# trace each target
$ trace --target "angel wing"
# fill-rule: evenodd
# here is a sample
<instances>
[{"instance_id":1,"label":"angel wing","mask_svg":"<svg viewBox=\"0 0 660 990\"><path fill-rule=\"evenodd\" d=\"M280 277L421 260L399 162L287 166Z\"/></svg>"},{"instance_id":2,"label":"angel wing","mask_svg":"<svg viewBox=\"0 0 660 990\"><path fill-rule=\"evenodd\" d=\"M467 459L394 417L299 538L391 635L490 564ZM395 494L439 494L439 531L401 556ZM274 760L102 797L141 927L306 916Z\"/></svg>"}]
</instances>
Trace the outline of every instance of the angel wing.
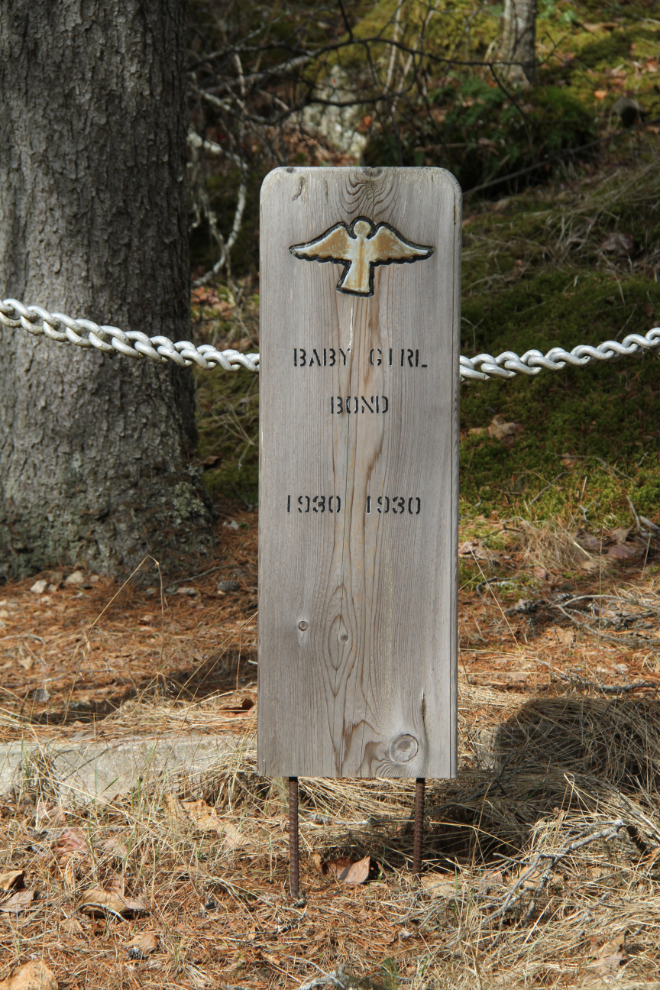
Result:
<instances>
[{"instance_id":1,"label":"angel wing","mask_svg":"<svg viewBox=\"0 0 660 990\"><path fill-rule=\"evenodd\" d=\"M423 258L428 258L433 252L434 248L415 244L404 238L389 226L380 223L375 232L367 241L369 252L369 260L375 264L387 264L393 262L399 262L412 261Z\"/></svg>"},{"instance_id":2,"label":"angel wing","mask_svg":"<svg viewBox=\"0 0 660 990\"><path fill-rule=\"evenodd\" d=\"M293 255L299 258L310 260L331 261L338 263L343 263L350 260L352 256L352 248L355 244L355 240L350 237L345 224L341 223L332 228L319 238L305 244L294 245L289 249Z\"/></svg>"}]
</instances>

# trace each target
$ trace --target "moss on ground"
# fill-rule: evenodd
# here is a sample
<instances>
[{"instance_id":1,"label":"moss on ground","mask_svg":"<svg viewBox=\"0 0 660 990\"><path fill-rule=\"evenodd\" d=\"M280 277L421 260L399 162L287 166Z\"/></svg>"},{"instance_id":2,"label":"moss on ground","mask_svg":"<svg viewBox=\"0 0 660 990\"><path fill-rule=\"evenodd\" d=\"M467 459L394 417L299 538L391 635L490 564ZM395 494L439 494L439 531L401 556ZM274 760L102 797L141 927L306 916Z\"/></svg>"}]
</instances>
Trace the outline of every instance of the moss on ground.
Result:
<instances>
[{"instance_id":1,"label":"moss on ground","mask_svg":"<svg viewBox=\"0 0 660 990\"><path fill-rule=\"evenodd\" d=\"M462 353L540 350L642 334L660 320L657 274L660 267L660 168L657 164L659 138L653 127L614 135L620 124L611 111L619 95L634 95L649 117L660 116L659 29L643 0L620 5L584 0L544 0L538 9L538 84L523 93L520 113L482 70L453 69L436 62L428 77L429 115L436 128L464 129L472 144L457 148L453 163L468 185L598 133L606 139L591 162L587 158L546 171L546 183L493 203L465 197ZM660 516L660 434L655 402L660 386L659 357L648 355L526 378L465 385L461 395L461 512L473 516L489 512L543 518L561 513L579 517L593 527L631 520L631 506L656 522ZM256 503L258 472L257 427L257 382L252 375L219 373L198 375L201 447L207 486L213 496ZM484 56L499 32L500 7L463 0L443 0L427 25L425 45L436 55ZM256 278L245 273L230 294L226 286L196 319L198 339L247 350L258 349ZM441 144L423 130L421 111L405 150L410 163L453 165ZM355 37L392 36L399 0L382 0L355 27ZM407 0L402 8L398 39L415 45L428 4ZM491 438L483 430L497 413L521 428L507 443ZM369 151L377 165L386 163L389 133L376 122ZM355 49L340 56L355 70ZM197 241L197 259L202 259L203 245Z\"/></svg>"},{"instance_id":2,"label":"moss on ground","mask_svg":"<svg viewBox=\"0 0 660 990\"><path fill-rule=\"evenodd\" d=\"M660 313L660 287L656 281L660 260L660 169L653 163L618 168L609 176L529 193L494 204L478 204L467 214L464 235L462 354L540 349L622 339L627 333L647 333ZM463 385L461 400L461 513L468 516L492 512L543 519L558 514L580 519L593 528L632 520L631 501L638 512L655 521L660 520L660 425L656 404L660 396L660 356L646 355L526 377ZM258 483L258 383L255 375L219 372L198 374L201 450L207 487L214 497L256 503ZM246 281L234 289L240 305L226 288L204 309L195 308L199 338L245 350L257 349L258 298L255 284ZM521 426L510 444L470 430L486 428L496 414ZM602 248L613 233L632 238L631 256Z\"/></svg>"},{"instance_id":3,"label":"moss on ground","mask_svg":"<svg viewBox=\"0 0 660 990\"><path fill-rule=\"evenodd\" d=\"M660 288L656 281L660 258L659 197L660 171L654 163L621 169L592 186L559 189L554 205L545 193L514 198L488 210L478 206L465 227L464 281L462 353L540 350L621 339L628 333L645 334L655 323L660 307ZM630 500L638 511L655 520L660 512L660 432L656 405L660 382L660 358L649 354L578 368L463 386L461 401L461 493L464 513L494 511L543 518L559 512L576 516L593 526L631 519ZM496 413L522 427L507 443L470 431L488 426Z\"/></svg>"}]
</instances>

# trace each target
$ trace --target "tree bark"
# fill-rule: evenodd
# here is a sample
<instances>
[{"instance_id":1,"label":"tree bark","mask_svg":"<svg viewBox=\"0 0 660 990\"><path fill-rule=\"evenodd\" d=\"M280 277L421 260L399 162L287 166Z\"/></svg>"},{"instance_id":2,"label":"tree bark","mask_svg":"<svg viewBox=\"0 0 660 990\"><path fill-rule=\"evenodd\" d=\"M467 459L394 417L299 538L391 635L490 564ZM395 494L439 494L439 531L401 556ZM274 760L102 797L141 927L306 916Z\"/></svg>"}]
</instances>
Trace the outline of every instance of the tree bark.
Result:
<instances>
[{"instance_id":1,"label":"tree bark","mask_svg":"<svg viewBox=\"0 0 660 990\"><path fill-rule=\"evenodd\" d=\"M186 3L176 0L3 0L0 10L0 298L13 297L51 310L178 340L189 336L189 270L187 249L185 58ZM124 574L149 553L171 564L185 552L206 552L210 546L209 511L198 474L188 465L196 443L193 378L189 370L92 352L0 326L0 576L22 577L49 566L83 564L100 573Z\"/></svg>"},{"instance_id":2,"label":"tree bark","mask_svg":"<svg viewBox=\"0 0 660 990\"><path fill-rule=\"evenodd\" d=\"M535 37L537 0L505 0L503 16L503 30L498 59L505 63L515 62L520 64L505 64L500 69L506 82L524 88L534 81L535 71Z\"/></svg>"}]
</instances>

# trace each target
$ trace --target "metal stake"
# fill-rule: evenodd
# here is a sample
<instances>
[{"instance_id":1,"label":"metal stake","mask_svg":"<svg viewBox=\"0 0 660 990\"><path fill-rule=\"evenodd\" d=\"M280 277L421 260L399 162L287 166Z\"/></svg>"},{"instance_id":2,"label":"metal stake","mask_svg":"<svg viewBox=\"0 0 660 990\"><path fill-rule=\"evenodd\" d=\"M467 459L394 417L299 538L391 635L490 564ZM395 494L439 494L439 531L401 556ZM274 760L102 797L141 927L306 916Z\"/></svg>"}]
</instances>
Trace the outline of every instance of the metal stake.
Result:
<instances>
[{"instance_id":1,"label":"metal stake","mask_svg":"<svg viewBox=\"0 0 660 990\"><path fill-rule=\"evenodd\" d=\"M297 900L299 896L299 839L298 816L298 777L289 777L289 844L290 866L290 888L292 897Z\"/></svg>"},{"instance_id":2,"label":"metal stake","mask_svg":"<svg viewBox=\"0 0 660 990\"><path fill-rule=\"evenodd\" d=\"M416 778L414 817L413 857L412 868L413 874L418 875L421 873L424 821L425 789L425 778Z\"/></svg>"}]
</instances>

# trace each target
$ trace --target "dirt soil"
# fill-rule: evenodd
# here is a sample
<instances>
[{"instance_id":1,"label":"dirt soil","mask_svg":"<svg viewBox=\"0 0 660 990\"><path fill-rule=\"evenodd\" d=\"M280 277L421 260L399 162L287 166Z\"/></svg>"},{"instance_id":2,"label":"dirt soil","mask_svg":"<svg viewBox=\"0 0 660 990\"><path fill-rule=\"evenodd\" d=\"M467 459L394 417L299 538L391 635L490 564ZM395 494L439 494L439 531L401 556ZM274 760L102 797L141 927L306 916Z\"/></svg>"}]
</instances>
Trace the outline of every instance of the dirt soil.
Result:
<instances>
[{"instance_id":1,"label":"dirt soil","mask_svg":"<svg viewBox=\"0 0 660 990\"><path fill-rule=\"evenodd\" d=\"M534 562L518 533L494 551L473 530L461 532L461 558L483 572L483 580L468 579L460 595L459 719L461 772L454 782L428 782L423 877L411 876L413 782L301 781L301 901L289 897L286 787L256 775L252 739L256 724L256 513L228 506L218 522L218 552L200 574L188 573L162 589L154 566L152 585L120 587L107 579L53 572L3 588L0 594L1 737L49 740L86 730L104 739L145 732L229 731L245 735L246 744L195 791L134 793L106 807L57 808L46 789L0 806L0 989L29 990L21 966L41 960L60 987L250 987L355 986L366 988L544 986L659 986L660 892L655 864L660 850L656 785L660 762L660 720L656 704L660 607L653 567L636 557L587 572L573 581ZM42 970L32 990L53 989ZM501 535L507 526L494 519L481 522Z\"/></svg>"}]
</instances>

